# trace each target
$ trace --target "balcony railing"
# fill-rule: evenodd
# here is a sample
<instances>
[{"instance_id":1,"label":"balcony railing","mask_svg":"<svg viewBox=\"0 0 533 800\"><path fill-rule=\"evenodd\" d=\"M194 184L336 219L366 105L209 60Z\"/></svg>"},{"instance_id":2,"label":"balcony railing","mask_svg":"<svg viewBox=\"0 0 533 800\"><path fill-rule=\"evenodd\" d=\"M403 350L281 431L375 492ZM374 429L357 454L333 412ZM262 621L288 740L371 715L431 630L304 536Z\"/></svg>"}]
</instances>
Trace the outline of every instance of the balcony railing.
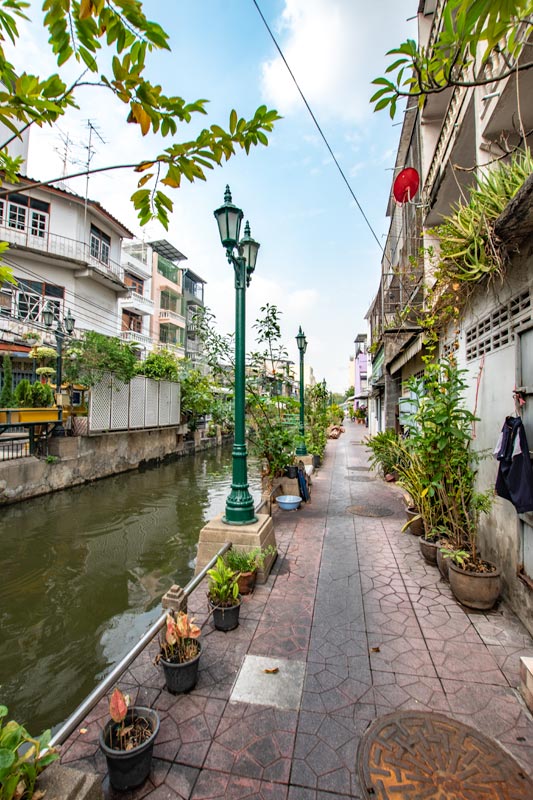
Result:
<instances>
[{"instance_id":1,"label":"balcony railing","mask_svg":"<svg viewBox=\"0 0 533 800\"><path fill-rule=\"evenodd\" d=\"M185 328L185 317L177 312L166 309L159 309L159 318L160 322L169 322L180 326Z\"/></svg>"},{"instance_id":2,"label":"balcony railing","mask_svg":"<svg viewBox=\"0 0 533 800\"><path fill-rule=\"evenodd\" d=\"M142 346L147 348L152 349L154 343L151 337L141 333L131 330L127 330L125 331L121 331L119 337L123 342L137 343Z\"/></svg>"},{"instance_id":3,"label":"balcony railing","mask_svg":"<svg viewBox=\"0 0 533 800\"><path fill-rule=\"evenodd\" d=\"M127 297L119 299L119 304L121 308L130 309L141 314L150 315L154 314L154 302L149 298L145 297L137 292L130 290L128 293Z\"/></svg>"},{"instance_id":4,"label":"balcony railing","mask_svg":"<svg viewBox=\"0 0 533 800\"><path fill-rule=\"evenodd\" d=\"M123 282L124 271L121 265L109 258L105 263L92 255L89 244L48 232L43 232L43 236L32 234L31 228L27 227L21 230L4 225L0 225L0 240L21 247L25 247L48 254L79 262L85 264L102 272L111 274Z\"/></svg>"},{"instance_id":5,"label":"balcony railing","mask_svg":"<svg viewBox=\"0 0 533 800\"><path fill-rule=\"evenodd\" d=\"M183 346L176 343L167 342L159 341L155 346L156 351L167 350L173 353L180 358L185 358L185 350Z\"/></svg>"}]
</instances>

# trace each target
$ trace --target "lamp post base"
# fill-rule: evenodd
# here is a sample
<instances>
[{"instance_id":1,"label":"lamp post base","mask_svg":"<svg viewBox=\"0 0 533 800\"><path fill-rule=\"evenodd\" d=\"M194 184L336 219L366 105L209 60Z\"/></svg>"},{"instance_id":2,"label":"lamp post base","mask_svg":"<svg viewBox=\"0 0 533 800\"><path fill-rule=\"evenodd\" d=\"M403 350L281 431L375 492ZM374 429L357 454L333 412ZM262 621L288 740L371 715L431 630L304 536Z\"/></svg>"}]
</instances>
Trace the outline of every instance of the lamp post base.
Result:
<instances>
[{"instance_id":1,"label":"lamp post base","mask_svg":"<svg viewBox=\"0 0 533 800\"><path fill-rule=\"evenodd\" d=\"M258 514L256 522L245 526L225 523L221 514L208 522L200 532L195 570L195 574L199 573L203 567L217 552L224 543L229 541L240 549L251 550L259 547L263 549L271 545L276 546L274 527L272 519L268 514ZM268 575L277 554L266 556L262 570L258 574L258 583L264 583Z\"/></svg>"},{"instance_id":2,"label":"lamp post base","mask_svg":"<svg viewBox=\"0 0 533 800\"><path fill-rule=\"evenodd\" d=\"M308 455L308 452L306 448L305 444L304 444L296 446L295 455L298 456L304 456Z\"/></svg>"}]
</instances>

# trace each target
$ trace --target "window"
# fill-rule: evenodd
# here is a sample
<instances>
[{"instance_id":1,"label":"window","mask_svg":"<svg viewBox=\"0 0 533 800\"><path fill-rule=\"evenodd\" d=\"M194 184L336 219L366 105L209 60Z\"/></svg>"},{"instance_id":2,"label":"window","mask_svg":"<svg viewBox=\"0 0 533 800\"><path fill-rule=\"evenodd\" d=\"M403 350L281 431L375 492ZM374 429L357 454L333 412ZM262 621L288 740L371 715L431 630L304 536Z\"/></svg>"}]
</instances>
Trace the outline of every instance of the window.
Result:
<instances>
[{"instance_id":1,"label":"window","mask_svg":"<svg viewBox=\"0 0 533 800\"><path fill-rule=\"evenodd\" d=\"M16 230L25 231L29 227L29 233L33 236L41 238L45 237L48 230L49 208L49 204L40 200L21 194L12 193L8 196L7 201L2 201L0 205L0 224L5 225Z\"/></svg>"},{"instance_id":2,"label":"window","mask_svg":"<svg viewBox=\"0 0 533 800\"><path fill-rule=\"evenodd\" d=\"M95 259L105 264L109 264L109 258L111 241L109 236L100 230L95 226L91 224L90 235L90 255Z\"/></svg>"},{"instance_id":3,"label":"window","mask_svg":"<svg viewBox=\"0 0 533 800\"><path fill-rule=\"evenodd\" d=\"M143 295L144 285L144 280L126 271L124 274L124 283L130 288L138 294Z\"/></svg>"},{"instance_id":4,"label":"window","mask_svg":"<svg viewBox=\"0 0 533 800\"><path fill-rule=\"evenodd\" d=\"M17 279L18 285L11 290L12 306L12 315L20 320L36 322L42 322L42 313L46 303L50 303L56 322L60 319L63 307L64 288L56 285L22 279Z\"/></svg>"},{"instance_id":5,"label":"window","mask_svg":"<svg viewBox=\"0 0 533 800\"><path fill-rule=\"evenodd\" d=\"M122 330L130 330L138 333L142 333L142 318L141 316L125 310L122 313Z\"/></svg>"}]
</instances>

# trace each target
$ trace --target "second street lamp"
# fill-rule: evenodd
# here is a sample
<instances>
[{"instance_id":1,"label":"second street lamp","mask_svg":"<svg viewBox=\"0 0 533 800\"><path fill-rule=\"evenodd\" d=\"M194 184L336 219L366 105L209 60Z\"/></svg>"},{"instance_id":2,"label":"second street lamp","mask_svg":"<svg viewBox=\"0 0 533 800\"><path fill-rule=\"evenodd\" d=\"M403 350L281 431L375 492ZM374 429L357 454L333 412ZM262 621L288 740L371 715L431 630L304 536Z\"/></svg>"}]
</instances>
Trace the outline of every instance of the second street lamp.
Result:
<instances>
[{"instance_id":1,"label":"second street lamp","mask_svg":"<svg viewBox=\"0 0 533 800\"><path fill-rule=\"evenodd\" d=\"M57 325L54 331L56 339L57 358L56 367L56 404L58 408L58 424L54 430L54 435L64 435L65 431L62 425L63 414L62 403L62 357L63 343L66 335L70 336L74 332L75 321L69 309L62 324L59 318L56 317L49 301L43 311L43 318L45 325L49 330L52 326L55 318L57 321Z\"/></svg>"},{"instance_id":2,"label":"second street lamp","mask_svg":"<svg viewBox=\"0 0 533 800\"><path fill-rule=\"evenodd\" d=\"M259 244L251 238L249 223L245 225L244 237L240 239L240 229L244 212L233 204L229 186L226 186L223 205L213 212L218 222L220 236L228 261L234 267L235 285L235 374L234 399L234 441L232 457L232 487L226 503L224 522L233 525L243 525L255 523L257 519L254 510L254 502L248 488L247 467L247 453L245 437L245 354L246 290L250 283L252 274L255 268ZM233 255L236 248L239 255Z\"/></svg>"},{"instance_id":3,"label":"second street lamp","mask_svg":"<svg viewBox=\"0 0 533 800\"><path fill-rule=\"evenodd\" d=\"M300 411L299 434L299 442L294 453L299 456L303 456L307 455L307 451L305 443L305 420L304 395L305 391L304 384L304 356L307 346L307 341L300 325L298 334L296 337L297 344L300 355Z\"/></svg>"}]
</instances>

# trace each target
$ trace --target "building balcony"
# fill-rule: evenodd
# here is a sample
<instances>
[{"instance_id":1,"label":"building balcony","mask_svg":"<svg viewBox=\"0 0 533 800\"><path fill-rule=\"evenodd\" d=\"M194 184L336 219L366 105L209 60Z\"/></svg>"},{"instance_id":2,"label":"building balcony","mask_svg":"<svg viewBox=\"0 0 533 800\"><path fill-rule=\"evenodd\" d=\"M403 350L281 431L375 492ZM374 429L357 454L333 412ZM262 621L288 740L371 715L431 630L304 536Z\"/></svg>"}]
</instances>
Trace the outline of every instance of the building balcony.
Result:
<instances>
[{"instance_id":1,"label":"building balcony","mask_svg":"<svg viewBox=\"0 0 533 800\"><path fill-rule=\"evenodd\" d=\"M154 302L150 299L130 289L127 296L119 299L119 306L122 310L126 310L138 314L146 316L152 316L154 313Z\"/></svg>"},{"instance_id":2,"label":"building balcony","mask_svg":"<svg viewBox=\"0 0 533 800\"><path fill-rule=\"evenodd\" d=\"M128 343L137 343L143 348L148 350L152 350L154 344L153 339L149 336L132 330L120 331L119 337L123 342Z\"/></svg>"},{"instance_id":3,"label":"building balcony","mask_svg":"<svg viewBox=\"0 0 533 800\"><path fill-rule=\"evenodd\" d=\"M159 320L160 324L165 324L169 323L177 326L185 328L186 322L184 316L174 311L166 309L159 309Z\"/></svg>"},{"instance_id":4,"label":"building balcony","mask_svg":"<svg viewBox=\"0 0 533 800\"><path fill-rule=\"evenodd\" d=\"M100 282L107 282L112 284L114 288L123 289L124 270L121 265L108 257L106 261L102 261L92 255L89 244L48 232L40 230L39 235L35 235L35 230L30 227L20 229L0 224L0 239L15 247L24 248L33 253L51 256L73 262L72 268L86 267L85 271L78 273L80 277L92 277Z\"/></svg>"},{"instance_id":5,"label":"building balcony","mask_svg":"<svg viewBox=\"0 0 533 800\"><path fill-rule=\"evenodd\" d=\"M185 351L184 347L176 343L166 342L159 341L155 346L155 349L158 351L166 350L172 353L179 358L185 358Z\"/></svg>"}]
</instances>

